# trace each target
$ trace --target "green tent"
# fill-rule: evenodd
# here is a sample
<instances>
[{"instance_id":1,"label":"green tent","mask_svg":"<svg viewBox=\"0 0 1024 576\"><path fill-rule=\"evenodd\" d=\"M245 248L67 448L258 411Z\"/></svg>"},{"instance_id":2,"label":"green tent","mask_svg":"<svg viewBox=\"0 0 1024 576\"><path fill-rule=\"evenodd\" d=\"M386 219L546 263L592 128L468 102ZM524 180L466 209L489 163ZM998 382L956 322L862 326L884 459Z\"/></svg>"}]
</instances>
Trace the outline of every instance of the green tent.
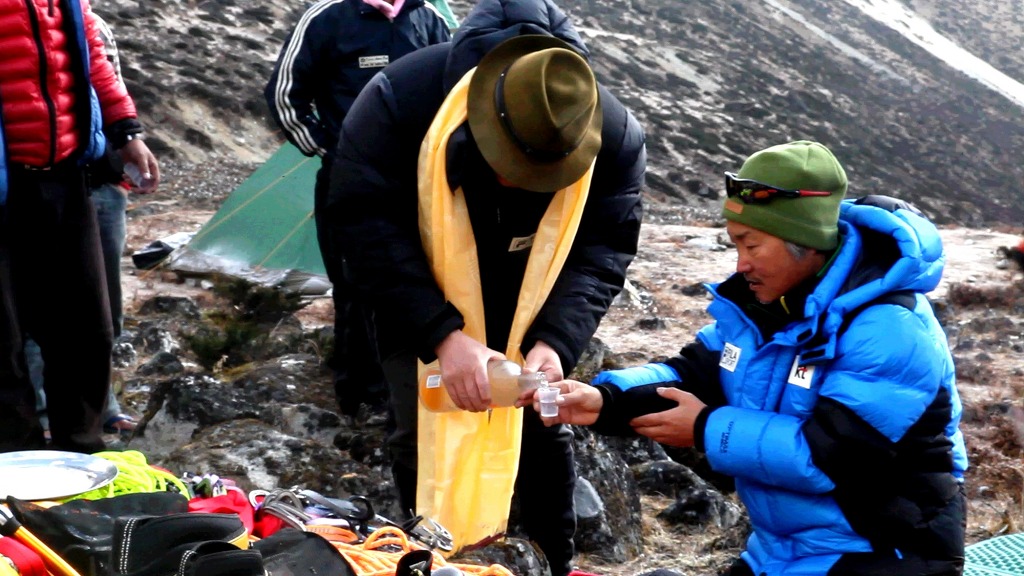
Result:
<instances>
[{"instance_id":1,"label":"green tent","mask_svg":"<svg viewBox=\"0 0 1024 576\"><path fill-rule=\"evenodd\" d=\"M170 255L168 265L171 269L187 274L201 275L217 272L246 279L259 284L310 293L322 293L330 288L318 246L313 218L313 191L320 158L303 156L291 143L286 143L249 177L233 191L210 220L183 246Z\"/></svg>"},{"instance_id":2,"label":"green tent","mask_svg":"<svg viewBox=\"0 0 1024 576\"><path fill-rule=\"evenodd\" d=\"M447 0L428 0L434 6L445 20L451 30L453 30L458 27L458 21L456 17L447 2Z\"/></svg>"},{"instance_id":3,"label":"green tent","mask_svg":"<svg viewBox=\"0 0 1024 576\"><path fill-rule=\"evenodd\" d=\"M220 273L242 278L266 286L279 286L289 290L310 294L320 294L330 289L317 242L313 217L313 190L321 159L303 156L291 143L286 143L232 193L217 212L186 244L173 250L166 262L170 269L189 275ZM429 0L454 30L457 20L446 0Z\"/></svg>"}]
</instances>

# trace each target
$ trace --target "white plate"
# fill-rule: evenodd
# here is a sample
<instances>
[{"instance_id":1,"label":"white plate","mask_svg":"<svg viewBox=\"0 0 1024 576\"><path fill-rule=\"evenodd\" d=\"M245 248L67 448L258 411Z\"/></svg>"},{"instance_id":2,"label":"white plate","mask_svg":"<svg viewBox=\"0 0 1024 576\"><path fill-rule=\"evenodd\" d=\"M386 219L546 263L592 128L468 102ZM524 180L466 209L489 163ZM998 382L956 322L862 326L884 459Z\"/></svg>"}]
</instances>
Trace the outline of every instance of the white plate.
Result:
<instances>
[{"instance_id":1,"label":"white plate","mask_svg":"<svg viewBox=\"0 0 1024 576\"><path fill-rule=\"evenodd\" d=\"M45 500L62 498L79 494L104 486L114 480L118 473L116 465L111 461L91 455L61 451L33 450L7 453L0 453L0 498L11 496L24 500Z\"/></svg>"}]
</instances>

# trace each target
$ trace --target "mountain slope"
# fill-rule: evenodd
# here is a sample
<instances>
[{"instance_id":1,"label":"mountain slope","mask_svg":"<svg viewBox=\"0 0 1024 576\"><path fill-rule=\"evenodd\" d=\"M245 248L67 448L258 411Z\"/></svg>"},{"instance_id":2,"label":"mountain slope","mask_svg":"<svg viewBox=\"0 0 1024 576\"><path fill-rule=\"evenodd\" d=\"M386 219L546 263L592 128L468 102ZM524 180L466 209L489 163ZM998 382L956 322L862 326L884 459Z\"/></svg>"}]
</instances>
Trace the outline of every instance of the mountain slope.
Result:
<instances>
[{"instance_id":1,"label":"mountain slope","mask_svg":"<svg viewBox=\"0 0 1024 576\"><path fill-rule=\"evenodd\" d=\"M818 0L702 2L695 0L565 0L559 4L570 14L593 52L592 62L597 73L636 114L647 130L649 153L648 189L652 214L667 219L701 219L716 215L723 171L736 168L751 151L790 139L813 138L829 145L848 169L852 195L887 192L913 201L938 222L972 225L1020 224L1024 219L1019 187L1024 175L1018 154L1024 149L1024 109L935 57L849 3ZM269 120L261 92L282 42L306 6L256 0L152 1L104 0L95 8L111 22L122 48L126 78L162 156L187 161L261 161L282 139ZM1019 20L1023 19L994 0L975 3L915 0L910 6L953 40L1018 78L1024 71ZM1002 30L985 19L990 9L1006 13ZM463 17L472 5L456 1L452 8Z\"/></svg>"}]
</instances>

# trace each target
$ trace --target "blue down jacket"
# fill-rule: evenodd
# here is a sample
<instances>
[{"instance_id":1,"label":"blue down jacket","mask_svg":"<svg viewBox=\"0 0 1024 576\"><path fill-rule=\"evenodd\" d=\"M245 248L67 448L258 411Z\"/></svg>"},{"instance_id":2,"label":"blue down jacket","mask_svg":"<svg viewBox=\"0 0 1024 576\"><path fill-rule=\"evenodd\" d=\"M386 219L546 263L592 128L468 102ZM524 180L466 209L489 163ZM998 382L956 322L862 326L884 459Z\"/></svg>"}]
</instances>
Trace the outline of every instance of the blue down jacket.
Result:
<instances>
[{"instance_id":1,"label":"blue down jacket","mask_svg":"<svg viewBox=\"0 0 1024 576\"><path fill-rule=\"evenodd\" d=\"M653 391L666 383L693 392L711 407L698 418L695 437L714 470L735 477L736 489L748 511L754 529L742 556L756 574L774 576L860 574L958 574L962 570L965 514L961 479L968 463L959 424L961 409L948 343L924 294L937 286L943 269L944 251L935 226L907 207L882 207L846 200L841 207L840 228L843 243L824 276L806 296L802 316L767 335L747 314L746 285L739 276L708 288L715 297L708 310L716 321L700 330L696 340L668 362L600 374L594 381L607 399L597 426L607 431L624 431L632 417L673 407Z\"/></svg>"}]
</instances>

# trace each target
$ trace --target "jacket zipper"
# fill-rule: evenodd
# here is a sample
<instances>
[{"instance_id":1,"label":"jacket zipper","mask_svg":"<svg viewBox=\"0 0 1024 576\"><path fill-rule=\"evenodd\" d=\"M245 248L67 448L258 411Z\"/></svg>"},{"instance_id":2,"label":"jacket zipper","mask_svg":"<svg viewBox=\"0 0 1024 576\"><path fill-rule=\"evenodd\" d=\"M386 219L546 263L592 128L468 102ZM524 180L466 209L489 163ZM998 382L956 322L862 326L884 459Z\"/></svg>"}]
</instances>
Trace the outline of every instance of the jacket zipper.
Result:
<instances>
[{"instance_id":1,"label":"jacket zipper","mask_svg":"<svg viewBox=\"0 0 1024 576\"><path fill-rule=\"evenodd\" d=\"M32 25L34 38L39 58L39 68L40 92L47 106L50 128L50 147L47 159L43 166L52 166L56 155L57 125L56 108L48 89L46 80L48 70L45 47L41 37L41 25L32 0L24 0ZM53 0L49 0L49 14L53 16Z\"/></svg>"}]
</instances>

